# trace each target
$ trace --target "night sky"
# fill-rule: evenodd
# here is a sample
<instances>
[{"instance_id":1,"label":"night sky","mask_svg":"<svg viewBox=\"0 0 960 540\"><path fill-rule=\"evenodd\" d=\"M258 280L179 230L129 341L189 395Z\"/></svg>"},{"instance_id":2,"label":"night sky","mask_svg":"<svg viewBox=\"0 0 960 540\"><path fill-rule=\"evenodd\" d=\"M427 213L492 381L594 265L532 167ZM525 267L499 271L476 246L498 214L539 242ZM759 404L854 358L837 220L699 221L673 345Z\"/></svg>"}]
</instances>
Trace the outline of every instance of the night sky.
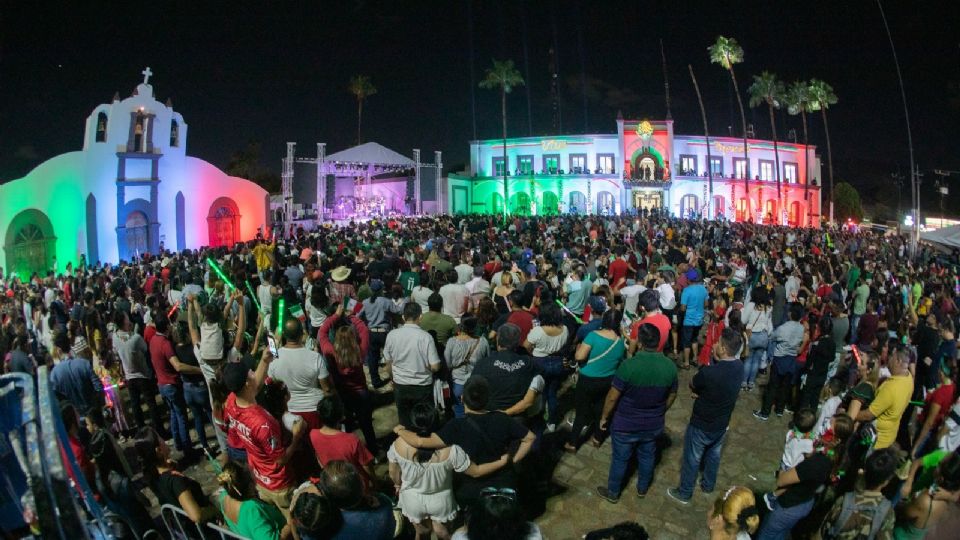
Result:
<instances>
[{"instance_id":1,"label":"night sky","mask_svg":"<svg viewBox=\"0 0 960 540\"><path fill-rule=\"evenodd\" d=\"M470 20L467 0L402 2L110 2L7 2L0 15L0 182L19 177L47 158L82 147L84 119L96 105L131 93L148 64L156 75L150 80L161 102L170 97L189 125L188 153L222 166L251 140L262 144L263 165L278 172L287 141L299 142L298 155L314 155L316 142L326 142L329 153L351 146L356 140L356 100L346 89L351 75L368 74L379 91L364 104L364 137L408 155L417 146L429 162L433 150L443 150L447 170L462 170L474 132L471 104ZM703 126L686 64L692 64L703 92L712 134L740 133L729 77L719 66L709 64L706 48L720 34L736 38L745 50L745 62L735 67L742 91L761 70L773 71L786 81L815 77L832 83L840 102L828 111L837 177L857 185L864 195L890 199L889 173L909 168L902 104L889 46L875 1L751 2L473 1L474 88L493 58L514 60L529 84L508 97L509 134L513 136L613 132L618 109L627 117L661 118L665 113L659 39L665 48L676 133L700 134ZM926 171L925 190L932 190L934 168L960 170L960 10L955 2L885 2L903 71L918 163ZM477 138L500 137L499 93L475 88ZM549 48L558 49L563 129L554 129L550 91ZM760 137L771 134L766 108L747 111ZM781 139L791 127L801 136L799 116L777 115ZM821 119L810 118L811 142L826 152ZM960 173L952 179L954 193L960 193Z\"/></svg>"}]
</instances>

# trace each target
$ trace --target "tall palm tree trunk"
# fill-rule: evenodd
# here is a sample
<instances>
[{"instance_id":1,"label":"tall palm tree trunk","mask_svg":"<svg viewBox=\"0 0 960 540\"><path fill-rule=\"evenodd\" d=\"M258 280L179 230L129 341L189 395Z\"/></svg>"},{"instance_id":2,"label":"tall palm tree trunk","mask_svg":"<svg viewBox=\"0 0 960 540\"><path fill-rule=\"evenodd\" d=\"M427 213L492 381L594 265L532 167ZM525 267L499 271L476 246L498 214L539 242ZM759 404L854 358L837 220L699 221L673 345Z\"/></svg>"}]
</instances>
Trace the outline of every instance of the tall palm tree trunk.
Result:
<instances>
[{"instance_id":1,"label":"tall palm tree trunk","mask_svg":"<svg viewBox=\"0 0 960 540\"><path fill-rule=\"evenodd\" d=\"M703 102L697 80L692 69L692 66L688 64L688 67L698 100L701 112L705 137L707 152L708 192L708 218L713 219L716 217L716 210L711 214L710 209L712 209L713 201L712 160L707 119Z\"/></svg>"},{"instance_id":2,"label":"tall palm tree trunk","mask_svg":"<svg viewBox=\"0 0 960 540\"><path fill-rule=\"evenodd\" d=\"M804 159L805 167L804 176L805 180L804 185L804 203L807 209L807 218L806 220L807 226L811 226L812 208L809 197L809 169L810 171L809 162L808 133L805 111L801 110L801 116L803 129Z\"/></svg>"},{"instance_id":3,"label":"tall palm tree trunk","mask_svg":"<svg viewBox=\"0 0 960 540\"><path fill-rule=\"evenodd\" d=\"M832 161L832 150L825 107L821 106L821 109L827 143L828 157L829 187L829 222L832 224L834 220L834 196L833 192L834 184L834 179Z\"/></svg>"},{"instance_id":4,"label":"tall palm tree trunk","mask_svg":"<svg viewBox=\"0 0 960 540\"><path fill-rule=\"evenodd\" d=\"M501 97L502 105L502 124L503 146L503 169L504 191L504 214L506 217L509 213L508 203L509 205L508 167L507 156L507 132L506 109L506 103L505 99L506 93L505 88L502 87Z\"/></svg>"},{"instance_id":5,"label":"tall palm tree trunk","mask_svg":"<svg viewBox=\"0 0 960 540\"><path fill-rule=\"evenodd\" d=\"M775 175L777 190L777 198L778 202L777 209L780 216L774 216L778 223L782 225L782 221L781 217L784 213L781 183L777 133L775 122L775 117L772 104L768 104L769 113L773 137L775 157Z\"/></svg>"},{"instance_id":6,"label":"tall palm tree trunk","mask_svg":"<svg viewBox=\"0 0 960 540\"><path fill-rule=\"evenodd\" d=\"M361 134L362 118L362 108L363 100L358 98L358 134L357 143L359 146L362 142Z\"/></svg>"},{"instance_id":7,"label":"tall palm tree trunk","mask_svg":"<svg viewBox=\"0 0 960 540\"><path fill-rule=\"evenodd\" d=\"M745 161L744 174L744 182L745 194L748 206L747 211L752 218L753 214L751 210L749 179L750 173L750 165L748 153L748 143L746 127L745 114L743 105L734 71L731 66L729 71L734 88L741 118L742 128L742 134L744 146L744 157ZM761 204L758 199L758 210Z\"/></svg>"}]
</instances>

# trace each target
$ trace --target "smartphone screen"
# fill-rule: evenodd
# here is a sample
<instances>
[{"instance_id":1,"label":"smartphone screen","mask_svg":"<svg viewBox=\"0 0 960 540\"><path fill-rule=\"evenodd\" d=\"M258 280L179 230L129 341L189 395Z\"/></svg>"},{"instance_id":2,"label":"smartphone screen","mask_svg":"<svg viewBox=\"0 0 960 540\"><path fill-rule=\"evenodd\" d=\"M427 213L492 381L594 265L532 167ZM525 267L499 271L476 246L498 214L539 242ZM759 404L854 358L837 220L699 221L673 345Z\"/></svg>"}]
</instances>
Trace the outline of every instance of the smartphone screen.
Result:
<instances>
[{"instance_id":1,"label":"smartphone screen","mask_svg":"<svg viewBox=\"0 0 960 540\"><path fill-rule=\"evenodd\" d=\"M274 358L278 358L278 350L275 338L271 335L268 334L267 338L268 348L271 354Z\"/></svg>"}]
</instances>

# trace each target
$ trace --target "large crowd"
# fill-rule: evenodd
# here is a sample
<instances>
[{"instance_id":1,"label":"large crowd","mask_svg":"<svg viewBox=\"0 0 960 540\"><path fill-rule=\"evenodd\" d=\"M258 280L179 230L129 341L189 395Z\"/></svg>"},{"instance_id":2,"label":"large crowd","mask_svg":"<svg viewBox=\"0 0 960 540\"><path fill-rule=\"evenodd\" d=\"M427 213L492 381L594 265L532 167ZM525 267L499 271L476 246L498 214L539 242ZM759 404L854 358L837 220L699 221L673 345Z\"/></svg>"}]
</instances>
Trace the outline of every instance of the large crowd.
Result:
<instances>
[{"instance_id":1,"label":"large crowd","mask_svg":"<svg viewBox=\"0 0 960 540\"><path fill-rule=\"evenodd\" d=\"M162 528L152 501L175 507L205 535L211 522L249 539L390 538L412 532L418 538L520 540L542 538L528 503L549 488L548 456L610 444L609 474L595 494L611 505L622 499L635 461L635 498L657 488L679 505L689 505L697 490L714 501L700 536L714 539L843 538L919 538L957 508L960 491L960 405L955 384L960 287L956 254L941 254L927 245L911 258L905 237L862 230L802 229L645 215L498 218L493 216L402 217L334 224L221 248L166 252L115 265L82 265L18 278L0 271L0 353L5 371L35 374L46 365L68 435L62 451L80 498L105 508L117 524L138 539ZM730 437L729 423L739 397L752 391L763 395L751 422L790 414L789 425L773 492L756 493L746 485L717 485L724 446L752 444ZM653 480L657 450L682 375L696 400L683 438L679 478ZM640 539L657 534L637 522L594 523L584 514L585 538ZM183 472L185 464L208 458L220 486L214 493Z\"/></svg>"}]
</instances>

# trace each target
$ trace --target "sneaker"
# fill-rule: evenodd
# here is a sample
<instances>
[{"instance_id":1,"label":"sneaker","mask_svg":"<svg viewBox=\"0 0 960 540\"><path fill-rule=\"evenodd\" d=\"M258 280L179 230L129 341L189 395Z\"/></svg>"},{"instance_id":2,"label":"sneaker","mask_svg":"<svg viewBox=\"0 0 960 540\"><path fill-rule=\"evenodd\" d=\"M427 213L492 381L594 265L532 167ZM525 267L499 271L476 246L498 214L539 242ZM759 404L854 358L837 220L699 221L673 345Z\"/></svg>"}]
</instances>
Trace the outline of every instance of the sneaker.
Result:
<instances>
[{"instance_id":1,"label":"sneaker","mask_svg":"<svg viewBox=\"0 0 960 540\"><path fill-rule=\"evenodd\" d=\"M676 501L684 505L689 505L689 498L683 498L681 497L677 488L667 488L667 495Z\"/></svg>"},{"instance_id":2,"label":"sneaker","mask_svg":"<svg viewBox=\"0 0 960 540\"><path fill-rule=\"evenodd\" d=\"M547 424L546 427L546 433L554 433L556 430L556 424Z\"/></svg>"},{"instance_id":3,"label":"sneaker","mask_svg":"<svg viewBox=\"0 0 960 540\"><path fill-rule=\"evenodd\" d=\"M741 391L746 391L748 388L748 384L745 382L743 382L740 387Z\"/></svg>"},{"instance_id":4,"label":"sneaker","mask_svg":"<svg viewBox=\"0 0 960 540\"><path fill-rule=\"evenodd\" d=\"M747 390L748 392L752 392L754 390L755 386L755 384L753 383L749 383L747 386Z\"/></svg>"},{"instance_id":5,"label":"sneaker","mask_svg":"<svg viewBox=\"0 0 960 540\"><path fill-rule=\"evenodd\" d=\"M637 490L636 491L637 496L639 499L643 499L646 497L647 493L647 491L640 491L639 489Z\"/></svg>"},{"instance_id":6,"label":"sneaker","mask_svg":"<svg viewBox=\"0 0 960 540\"><path fill-rule=\"evenodd\" d=\"M789 406L785 406L784 410L783 412L787 414L791 414L794 412L793 408Z\"/></svg>"},{"instance_id":7,"label":"sneaker","mask_svg":"<svg viewBox=\"0 0 960 540\"><path fill-rule=\"evenodd\" d=\"M619 500L619 495L614 495L608 490L606 486L598 486L596 489L597 494L602 498L608 502L612 504L617 504Z\"/></svg>"},{"instance_id":8,"label":"sneaker","mask_svg":"<svg viewBox=\"0 0 960 540\"><path fill-rule=\"evenodd\" d=\"M762 412L758 410L753 412L753 416L758 419L762 421L766 421L769 419L769 415L765 415L761 413Z\"/></svg>"},{"instance_id":9,"label":"sneaker","mask_svg":"<svg viewBox=\"0 0 960 540\"><path fill-rule=\"evenodd\" d=\"M784 416L784 412L782 411L778 411L777 410L776 415L778 418L782 418Z\"/></svg>"},{"instance_id":10,"label":"sneaker","mask_svg":"<svg viewBox=\"0 0 960 540\"><path fill-rule=\"evenodd\" d=\"M711 495L714 491L714 489L709 489L709 490L705 488L701 485L700 487L701 491L704 495Z\"/></svg>"},{"instance_id":11,"label":"sneaker","mask_svg":"<svg viewBox=\"0 0 960 540\"><path fill-rule=\"evenodd\" d=\"M763 495L763 499L766 506L768 510L772 511L774 510L773 506L776 501L776 496L772 492L768 492Z\"/></svg>"}]
</instances>

